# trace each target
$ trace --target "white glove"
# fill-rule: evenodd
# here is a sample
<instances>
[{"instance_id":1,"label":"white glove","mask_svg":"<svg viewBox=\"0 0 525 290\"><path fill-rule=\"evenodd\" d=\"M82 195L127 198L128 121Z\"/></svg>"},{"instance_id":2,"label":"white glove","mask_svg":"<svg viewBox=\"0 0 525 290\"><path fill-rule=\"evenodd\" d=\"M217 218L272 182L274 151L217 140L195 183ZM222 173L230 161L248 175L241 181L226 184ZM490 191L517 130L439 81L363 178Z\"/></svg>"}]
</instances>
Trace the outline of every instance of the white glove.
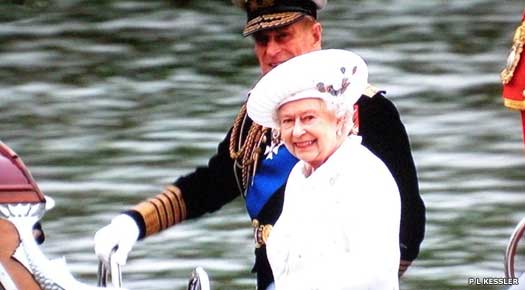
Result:
<instances>
[{"instance_id":1,"label":"white glove","mask_svg":"<svg viewBox=\"0 0 525 290\"><path fill-rule=\"evenodd\" d=\"M114 248L117 248L116 252L111 256L111 259L120 265L125 265L129 253L139 237L139 228L135 221L129 216L125 214L121 214L112 219L111 223L97 231L94 236L95 252L99 259L108 265L109 263L110 256Z\"/></svg>"}]
</instances>

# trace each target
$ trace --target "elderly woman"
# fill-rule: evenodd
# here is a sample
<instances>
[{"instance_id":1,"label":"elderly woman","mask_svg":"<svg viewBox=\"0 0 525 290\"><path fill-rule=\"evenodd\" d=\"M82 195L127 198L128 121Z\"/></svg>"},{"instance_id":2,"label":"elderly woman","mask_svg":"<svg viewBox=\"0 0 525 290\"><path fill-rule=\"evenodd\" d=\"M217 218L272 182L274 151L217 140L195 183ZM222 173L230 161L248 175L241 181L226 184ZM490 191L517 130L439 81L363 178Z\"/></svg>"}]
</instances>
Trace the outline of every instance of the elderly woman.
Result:
<instances>
[{"instance_id":1,"label":"elderly woman","mask_svg":"<svg viewBox=\"0 0 525 290\"><path fill-rule=\"evenodd\" d=\"M284 204L282 214L271 231L267 243L268 258L271 265L277 290L336 289L376 289L387 290L398 289L398 284L400 201L397 186L387 167L380 160L361 144L354 125L354 104L364 91L367 84L367 67L364 61L354 53L343 50L322 50L296 57L278 66L262 78L251 92L247 105L248 114L256 122L266 127L271 127L290 152L300 160L293 169L287 181Z\"/></svg>"}]
</instances>

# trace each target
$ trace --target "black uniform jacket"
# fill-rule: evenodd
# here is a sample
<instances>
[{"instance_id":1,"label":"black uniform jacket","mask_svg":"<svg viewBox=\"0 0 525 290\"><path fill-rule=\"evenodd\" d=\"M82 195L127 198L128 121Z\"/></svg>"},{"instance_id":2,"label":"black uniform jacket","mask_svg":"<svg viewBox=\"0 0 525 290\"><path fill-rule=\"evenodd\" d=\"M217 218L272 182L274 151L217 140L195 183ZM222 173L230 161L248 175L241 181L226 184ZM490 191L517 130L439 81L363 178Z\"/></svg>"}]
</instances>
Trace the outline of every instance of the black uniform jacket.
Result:
<instances>
[{"instance_id":1,"label":"black uniform jacket","mask_svg":"<svg viewBox=\"0 0 525 290\"><path fill-rule=\"evenodd\" d=\"M359 131L362 138L362 144L374 153L387 165L395 179L400 191L402 208L401 212L400 239L401 259L411 261L415 259L419 252L419 248L424 236L425 222L425 206L420 196L419 191L416 171L406 130L400 119L399 113L392 102L383 96L383 91L372 97L363 96L357 101L359 118ZM218 151L209 161L208 166L198 168L192 173L178 179L174 184L180 188L188 210L188 218L194 218L219 209L224 205L241 194L235 175L236 168L234 162L230 157L229 150L230 136L232 132L231 128L225 139L219 144ZM274 224L281 213L284 197L284 185L270 198L257 217L261 224ZM274 279L267 259L265 246L255 249L256 259L254 269L257 273L258 289L265 289ZM248 128L252 121L247 117L248 124L243 128Z\"/></svg>"}]
</instances>

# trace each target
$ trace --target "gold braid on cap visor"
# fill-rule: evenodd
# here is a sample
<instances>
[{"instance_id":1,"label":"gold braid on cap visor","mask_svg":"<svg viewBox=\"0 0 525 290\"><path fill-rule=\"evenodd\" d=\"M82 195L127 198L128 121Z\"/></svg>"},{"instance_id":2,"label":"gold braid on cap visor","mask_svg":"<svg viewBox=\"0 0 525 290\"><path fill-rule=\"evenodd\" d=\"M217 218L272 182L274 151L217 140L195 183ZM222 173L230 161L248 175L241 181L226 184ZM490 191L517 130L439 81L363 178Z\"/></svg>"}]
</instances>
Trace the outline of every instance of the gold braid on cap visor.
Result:
<instances>
[{"instance_id":1,"label":"gold braid on cap visor","mask_svg":"<svg viewBox=\"0 0 525 290\"><path fill-rule=\"evenodd\" d=\"M280 13L277 13L262 15L254 18L246 23L245 28L243 32L243 36L247 36L255 32L262 30L280 27L293 22L304 16L304 14L297 12L284 12Z\"/></svg>"},{"instance_id":2,"label":"gold braid on cap visor","mask_svg":"<svg viewBox=\"0 0 525 290\"><path fill-rule=\"evenodd\" d=\"M132 209L140 213L144 220L145 226L145 237L159 232L171 226L179 223L187 218L187 209L180 190L178 187L171 185L166 187L164 191L156 196L140 203Z\"/></svg>"}]
</instances>

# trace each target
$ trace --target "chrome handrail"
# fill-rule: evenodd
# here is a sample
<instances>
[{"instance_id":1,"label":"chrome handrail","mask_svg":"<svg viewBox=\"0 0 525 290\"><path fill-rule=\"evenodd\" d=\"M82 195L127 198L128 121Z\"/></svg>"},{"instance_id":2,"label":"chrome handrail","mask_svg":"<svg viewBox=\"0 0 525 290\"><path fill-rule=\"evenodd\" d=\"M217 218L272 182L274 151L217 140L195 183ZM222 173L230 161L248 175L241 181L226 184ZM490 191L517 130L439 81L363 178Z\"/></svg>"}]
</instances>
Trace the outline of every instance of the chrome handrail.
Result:
<instances>
[{"instance_id":1,"label":"chrome handrail","mask_svg":"<svg viewBox=\"0 0 525 290\"><path fill-rule=\"evenodd\" d=\"M97 278L98 276L98 280L97 287L108 287L108 281L111 277L112 287L117 288L122 288L122 274L120 265L113 260L112 257L116 250L115 248L110 254L109 263L109 270L108 268L108 264L99 259ZM188 290L211 290L210 284L209 277L206 271L201 267L196 267L191 274L188 285Z\"/></svg>"},{"instance_id":2,"label":"chrome handrail","mask_svg":"<svg viewBox=\"0 0 525 290\"><path fill-rule=\"evenodd\" d=\"M205 270L201 267L196 267L193 271L190 278L188 285L188 290L210 290L210 284L208 275Z\"/></svg>"},{"instance_id":3,"label":"chrome handrail","mask_svg":"<svg viewBox=\"0 0 525 290\"><path fill-rule=\"evenodd\" d=\"M108 265L101 260L99 260L98 271L97 275L98 277L98 281L97 286L102 287L107 287L108 281L111 276L112 287L118 288L122 288L122 274L120 265L113 260L112 257L116 250L116 248L110 253L109 260L109 270Z\"/></svg>"},{"instance_id":4,"label":"chrome handrail","mask_svg":"<svg viewBox=\"0 0 525 290\"><path fill-rule=\"evenodd\" d=\"M523 218L518 224L515 228L510 238L506 249L505 256L505 276L508 278L516 278L514 264L514 260L519 242L525 234L525 218Z\"/></svg>"}]
</instances>

